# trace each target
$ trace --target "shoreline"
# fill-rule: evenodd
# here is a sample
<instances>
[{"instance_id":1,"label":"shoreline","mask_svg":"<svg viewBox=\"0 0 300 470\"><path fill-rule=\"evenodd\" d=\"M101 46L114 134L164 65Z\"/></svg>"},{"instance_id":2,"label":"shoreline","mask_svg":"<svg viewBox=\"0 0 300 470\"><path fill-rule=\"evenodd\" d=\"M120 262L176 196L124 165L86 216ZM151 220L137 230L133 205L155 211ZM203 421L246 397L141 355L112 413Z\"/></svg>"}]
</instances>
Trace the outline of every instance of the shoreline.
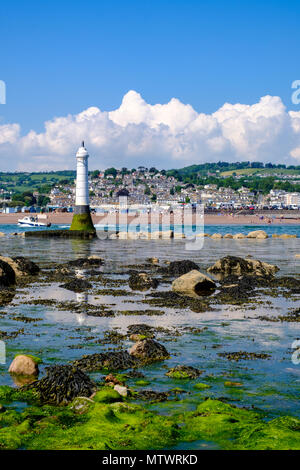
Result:
<instances>
[{"instance_id":1,"label":"shoreline","mask_svg":"<svg viewBox=\"0 0 300 470\"><path fill-rule=\"evenodd\" d=\"M276 225L280 226L293 225L300 225L300 215L297 210L297 214L276 214L276 212L269 213L267 216L263 213L258 213L250 215L204 214L204 225L254 225L264 226ZM40 221L55 224L71 224L73 215L73 213L49 213L40 215L34 214L32 215L38 215ZM29 214L19 213L13 214L0 214L0 225L16 225L19 219ZM92 218L94 225L103 223L112 224L116 222L116 214L102 215L97 215L93 214ZM173 221L170 223L181 224L181 217L175 215ZM148 223L148 216L144 214L141 218L141 222ZM125 217L123 213L120 219L120 223L125 223ZM132 216L127 218L129 222L133 222L134 218ZM157 223L156 219L153 223Z\"/></svg>"}]
</instances>

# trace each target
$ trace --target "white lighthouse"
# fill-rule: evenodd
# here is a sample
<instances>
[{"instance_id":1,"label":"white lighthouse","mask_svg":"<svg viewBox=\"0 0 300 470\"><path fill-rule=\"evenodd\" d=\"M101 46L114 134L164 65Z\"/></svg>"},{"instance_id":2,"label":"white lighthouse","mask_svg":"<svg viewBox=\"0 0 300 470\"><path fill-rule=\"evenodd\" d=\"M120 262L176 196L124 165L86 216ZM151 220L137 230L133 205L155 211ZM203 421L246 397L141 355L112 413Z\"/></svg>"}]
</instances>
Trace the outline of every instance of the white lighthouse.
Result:
<instances>
[{"instance_id":1,"label":"white lighthouse","mask_svg":"<svg viewBox=\"0 0 300 470\"><path fill-rule=\"evenodd\" d=\"M77 213L82 213L86 210L84 209L89 206L89 201L88 178L88 158L89 156L83 141L82 144L79 148L76 154L77 165L76 186L76 199L75 203L76 205L75 209Z\"/></svg>"},{"instance_id":2,"label":"white lighthouse","mask_svg":"<svg viewBox=\"0 0 300 470\"><path fill-rule=\"evenodd\" d=\"M88 159L89 155L84 145L84 141L79 148L76 154L77 167L76 182L76 192L74 213L72 223L70 230L74 230L95 231L95 229L90 215L89 198L88 175Z\"/></svg>"}]
</instances>

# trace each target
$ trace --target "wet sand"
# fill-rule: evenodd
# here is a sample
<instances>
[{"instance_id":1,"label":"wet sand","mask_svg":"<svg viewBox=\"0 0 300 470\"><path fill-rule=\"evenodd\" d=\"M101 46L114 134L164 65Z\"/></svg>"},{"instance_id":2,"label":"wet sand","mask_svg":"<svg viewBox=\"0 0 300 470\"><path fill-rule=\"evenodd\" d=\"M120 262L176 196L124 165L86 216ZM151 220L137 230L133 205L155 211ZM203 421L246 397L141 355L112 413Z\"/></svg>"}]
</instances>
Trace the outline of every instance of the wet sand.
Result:
<instances>
[{"instance_id":1,"label":"wet sand","mask_svg":"<svg viewBox=\"0 0 300 470\"><path fill-rule=\"evenodd\" d=\"M300 211L291 211L283 213L279 212L274 212L267 215L264 213L258 213L251 215L240 215L218 214L205 214L204 219L205 225L268 225L283 225L300 224ZM39 217L40 222L55 224L71 224L73 213L50 213ZM19 213L14 214L0 214L0 224L17 224L19 219L29 214ZM101 215L93 215L92 217L94 224L99 224L104 223L113 224L116 220L116 215L112 214L107 216ZM181 224L181 216L179 215L174 217L174 222L172 219L170 223ZM147 223L148 219L148 215L143 215L141 221ZM130 216L129 222L135 218ZM124 215L122 215L122 222L123 220Z\"/></svg>"}]
</instances>

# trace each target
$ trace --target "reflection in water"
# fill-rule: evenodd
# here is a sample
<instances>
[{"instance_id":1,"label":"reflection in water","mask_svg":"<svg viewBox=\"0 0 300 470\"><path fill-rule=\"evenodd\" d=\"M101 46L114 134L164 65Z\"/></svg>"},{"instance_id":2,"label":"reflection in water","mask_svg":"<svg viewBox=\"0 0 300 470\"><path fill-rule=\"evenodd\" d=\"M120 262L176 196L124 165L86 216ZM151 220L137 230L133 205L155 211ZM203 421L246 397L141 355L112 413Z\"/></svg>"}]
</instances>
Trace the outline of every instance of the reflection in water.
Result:
<instances>
[{"instance_id":1,"label":"reflection in water","mask_svg":"<svg viewBox=\"0 0 300 470\"><path fill-rule=\"evenodd\" d=\"M82 293L76 293L76 301L86 306L88 302L89 298L88 297L88 293L84 292L80 292ZM78 278L82 279L86 279L87 277L86 270L77 268L79 269L75 269L75 276ZM85 312L78 313L76 317L79 324L82 325L85 323L87 316L86 310Z\"/></svg>"},{"instance_id":2,"label":"reflection in water","mask_svg":"<svg viewBox=\"0 0 300 470\"><path fill-rule=\"evenodd\" d=\"M73 259L77 259L83 257L87 257L91 255L91 243L86 243L86 240L76 239L72 239L70 240L71 244L71 248L73 252L74 256Z\"/></svg>"},{"instance_id":3,"label":"reflection in water","mask_svg":"<svg viewBox=\"0 0 300 470\"><path fill-rule=\"evenodd\" d=\"M86 305L88 302L88 294L86 293L76 293L76 299L78 303L83 303L81 304ZM87 318L87 314L86 311L78 314L76 314L76 318L79 324L82 325L84 324Z\"/></svg>"},{"instance_id":4,"label":"reflection in water","mask_svg":"<svg viewBox=\"0 0 300 470\"><path fill-rule=\"evenodd\" d=\"M37 380L37 376L24 376L20 375L10 374L11 377L15 385L18 387L32 383Z\"/></svg>"},{"instance_id":5,"label":"reflection in water","mask_svg":"<svg viewBox=\"0 0 300 470\"><path fill-rule=\"evenodd\" d=\"M75 277L81 279L86 279L87 277L86 272L87 271L81 268L76 268L75 271Z\"/></svg>"}]
</instances>

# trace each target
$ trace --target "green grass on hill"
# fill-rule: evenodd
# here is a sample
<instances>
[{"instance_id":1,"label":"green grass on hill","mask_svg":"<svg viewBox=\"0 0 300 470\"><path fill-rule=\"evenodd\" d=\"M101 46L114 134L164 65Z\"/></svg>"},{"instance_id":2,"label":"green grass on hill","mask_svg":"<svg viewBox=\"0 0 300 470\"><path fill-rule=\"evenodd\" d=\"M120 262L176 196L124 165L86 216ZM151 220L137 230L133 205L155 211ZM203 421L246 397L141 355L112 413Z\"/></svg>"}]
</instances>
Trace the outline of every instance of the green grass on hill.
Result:
<instances>
[{"instance_id":1,"label":"green grass on hill","mask_svg":"<svg viewBox=\"0 0 300 470\"><path fill-rule=\"evenodd\" d=\"M273 176L277 174L282 175L299 175L300 177L300 170L292 169L278 169L270 168L272 169L264 168L247 168L243 169L239 169L226 171L220 173L221 176L226 177L233 175L234 173L237 175L250 175L252 176L260 174L268 174Z\"/></svg>"}]
</instances>

